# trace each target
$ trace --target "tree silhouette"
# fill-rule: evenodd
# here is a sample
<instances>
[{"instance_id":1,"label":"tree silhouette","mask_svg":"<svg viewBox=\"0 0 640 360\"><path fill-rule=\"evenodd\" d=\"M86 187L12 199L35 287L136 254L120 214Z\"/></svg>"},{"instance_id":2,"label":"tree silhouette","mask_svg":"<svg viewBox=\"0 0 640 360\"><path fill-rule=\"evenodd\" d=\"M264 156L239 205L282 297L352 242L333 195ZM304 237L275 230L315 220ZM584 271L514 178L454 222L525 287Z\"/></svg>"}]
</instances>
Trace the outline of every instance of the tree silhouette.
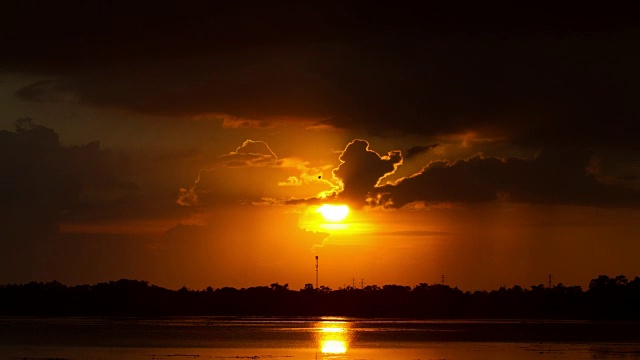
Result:
<instances>
[{"instance_id":1,"label":"tree silhouette","mask_svg":"<svg viewBox=\"0 0 640 360\"><path fill-rule=\"evenodd\" d=\"M336 290L323 286L316 290L310 282L298 291L290 290L288 284L273 283L268 286L259 286L239 289L228 287L214 289L210 286L202 290L190 290L186 286L174 291L151 285L145 281L123 279L91 285L66 286L58 282L0 285L0 316L40 315L61 316L98 316L219 315L310 316L404 317L423 318L523 318L640 320L640 278L636 277L630 281L623 275L612 277L601 275L591 280L587 292L578 286L566 286L561 283L551 288L540 284L526 288L516 285L510 288L502 287L496 290L467 292L446 285L421 283L413 287L391 284L382 286L370 285L361 290L350 286Z\"/></svg>"}]
</instances>

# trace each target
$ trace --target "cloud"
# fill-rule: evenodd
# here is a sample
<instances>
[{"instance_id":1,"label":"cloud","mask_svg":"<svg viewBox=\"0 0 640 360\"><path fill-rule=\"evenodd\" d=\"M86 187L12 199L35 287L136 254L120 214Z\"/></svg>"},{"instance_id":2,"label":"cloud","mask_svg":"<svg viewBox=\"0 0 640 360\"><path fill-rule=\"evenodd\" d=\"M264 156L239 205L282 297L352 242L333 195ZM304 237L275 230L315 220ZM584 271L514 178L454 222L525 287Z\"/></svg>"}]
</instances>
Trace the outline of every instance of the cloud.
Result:
<instances>
[{"instance_id":1,"label":"cloud","mask_svg":"<svg viewBox=\"0 0 640 360\"><path fill-rule=\"evenodd\" d=\"M200 285L212 280L210 273L225 274L219 271L227 266L239 266L243 261L236 254L249 254L252 261L268 253L279 261L293 257L284 251L290 248L291 239L304 240L295 247L297 252L307 255L311 246L328 235L299 231L294 213L288 213L286 226L281 222L274 226L270 211L260 207L235 207L226 205L240 202L261 201L263 196L274 195L278 200L288 196L300 196L330 189L332 185L317 175L328 170L294 158L278 158L265 142L248 140L232 151L211 161L215 168L201 170L194 186L181 194L182 205L200 205L208 226L178 225L163 235L145 230L148 223L154 228L175 225L178 216L200 211L175 205L175 192L169 191L170 201L166 204L165 184L134 183L132 179L154 179L156 167L161 168L168 162L157 161L151 174L142 171L140 164L134 174L129 157L101 148L98 141L79 146L67 146L61 143L57 132L27 119L18 120L14 131L0 131L0 271L0 283L24 282L56 279L72 283L102 281L120 277L150 278L180 287L187 276ZM294 175L302 184L294 187L279 186L278 181L285 181ZM218 254L221 260L211 262L211 254ZM184 155L177 155L169 163L182 160ZM241 270L235 275L239 279L247 275ZM225 205L223 209L211 209L220 204ZM142 231L136 231L136 218ZM255 242L248 251L248 242ZM123 219L131 221L122 226ZM167 214L165 207L174 211ZM155 189L149 193L147 186Z\"/></svg>"},{"instance_id":2,"label":"cloud","mask_svg":"<svg viewBox=\"0 0 640 360\"><path fill-rule=\"evenodd\" d=\"M331 172L338 184L328 189L310 196L281 198L266 196L253 203L299 205L342 201L356 207L368 204L374 206L414 208L440 206L455 203L482 203L498 201L538 204L582 205L634 207L640 205L640 192L635 183L636 176L617 178L601 173L600 168L604 166L600 157L592 155L591 150L575 148L546 148L530 159L514 157L508 158L491 157L478 154L465 159L432 161L420 171L412 175L384 183L384 179L395 173L404 160L400 151L394 150L383 156L370 149L368 141L356 139L347 144L339 157L340 165ZM291 176L277 182L278 186L292 189L317 182L316 173L309 171L303 162L297 169L301 172L301 176ZM434 144L427 146L417 146L406 151L414 156L439 146ZM277 160L277 166L295 168L293 164L283 165L291 159ZM271 153L265 150L261 153Z\"/></svg>"},{"instance_id":3,"label":"cloud","mask_svg":"<svg viewBox=\"0 0 640 360\"><path fill-rule=\"evenodd\" d=\"M204 208L224 204L277 204L285 202L289 199L312 196L322 192L328 192L337 188L337 184L321 177L322 173L328 170L327 166L312 166L309 162L290 157L286 158L279 158L264 141L245 140L236 150L213 159L208 167L200 170L192 186L188 188L181 188L176 203L183 206L195 206Z\"/></svg>"},{"instance_id":4,"label":"cloud","mask_svg":"<svg viewBox=\"0 0 640 360\"><path fill-rule=\"evenodd\" d=\"M202 170L194 186L181 194L182 205L200 204L206 211L207 226L176 226L163 235L156 233L157 229L174 225L179 215L192 214L198 210L175 205L175 186L169 189L170 200L166 203L165 184L135 183L132 179L149 179L153 182L159 168L183 159L183 155L153 164L153 170L144 170L141 164L133 171L129 157L100 147L98 141L75 147L62 144L56 131L27 119L16 121L15 131L0 130L0 251L0 283L56 280L74 283L102 281L120 277L150 278L181 287L186 276L200 285L212 280L210 273L225 274L219 270L231 265L243 269L238 253L251 254L250 259L254 260L267 253L280 260L292 257L285 251L292 239L303 240L295 250L306 255L313 244L323 239L327 234L307 233L298 229L294 214L288 214L286 226L281 222L273 226L271 214L260 207L240 207L226 206L222 209L210 209L216 205L255 199L260 201L262 196L271 194L280 199L287 194L300 195L330 188L330 183L310 176L326 170L292 158L279 159L265 142L248 140L234 150L216 159L216 169ZM302 183L301 187L278 187L278 181L285 181L290 176L296 176ZM220 255L219 261L211 261L211 254ZM239 279L246 275L241 270L234 275ZM257 242L247 251L247 242ZM230 161L243 166L229 166ZM160 175L166 174L166 167Z\"/></svg>"},{"instance_id":5,"label":"cloud","mask_svg":"<svg viewBox=\"0 0 640 360\"><path fill-rule=\"evenodd\" d=\"M260 141L246 140L243 144L234 151L228 154L220 156L221 159L224 166L231 167L256 166L266 166L275 164L278 160L275 154L264 141Z\"/></svg>"},{"instance_id":6,"label":"cloud","mask_svg":"<svg viewBox=\"0 0 640 360\"><path fill-rule=\"evenodd\" d=\"M483 136L505 137L511 142L533 146L563 144L639 148L634 135L625 129L640 113L633 85L640 82L640 54L635 50L640 34L635 27L638 5L631 2L612 8L562 5L523 9L516 5L497 8L484 4L462 8L430 3L370 5L365 10L356 1L347 3L266 5L257 3L189 6L157 6L152 13L142 5L104 7L96 4L44 6L13 5L3 11L3 22L6 26L0 68L9 71L38 73L50 81L36 82L17 91L16 96L27 101L60 101L58 93L71 94L79 101L92 106L125 108L132 111L169 116L223 114L225 127L266 127L268 122L236 119L265 119L284 116L325 119L316 125L378 135L401 134L441 135L477 131ZM22 21L24 13L30 14L30 26L24 27Z\"/></svg>"},{"instance_id":7,"label":"cloud","mask_svg":"<svg viewBox=\"0 0 640 360\"><path fill-rule=\"evenodd\" d=\"M129 214L130 198L137 193L137 187L130 179L129 165L125 159L106 150L101 150L99 142L92 142L82 146L65 146L61 144L57 133L52 129L36 124L29 119L21 119L16 122L15 131L0 131L0 186L0 272L14 279L31 280L31 275L40 265L39 257L46 256L50 241L58 235L60 222L72 220L76 221L110 213Z\"/></svg>"},{"instance_id":8,"label":"cloud","mask_svg":"<svg viewBox=\"0 0 640 360\"><path fill-rule=\"evenodd\" d=\"M198 196L198 186L201 180L202 172L205 171L211 171L207 169L202 169L198 174L195 180L193 185L189 188L179 188L179 195L176 201L177 204L183 206L196 206L200 204Z\"/></svg>"},{"instance_id":9,"label":"cloud","mask_svg":"<svg viewBox=\"0 0 640 360\"><path fill-rule=\"evenodd\" d=\"M400 151L391 151L385 156L381 156L377 153L369 149L369 143L364 140L357 139L350 142L339 157L341 163L337 168L333 170L333 175L341 181L342 185L342 189L337 194L337 198L351 203L354 205L363 205L369 192L375 188L384 177L394 172L398 166L402 164L402 156Z\"/></svg>"},{"instance_id":10,"label":"cloud","mask_svg":"<svg viewBox=\"0 0 640 360\"><path fill-rule=\"evenodd\" d=\"M441 160L432 162L416 174L401 179L394 183L375 188L376 204L391 207L400 207L417 202L432 204L451 202L468 203L503 201L542 204L589 205L606 206L640 206L640 192L620 185L608 185L598 181L597 177L589 171L591 156L585 150L547 149L532 159L510 158L505 159L478 155L465 159L454 161Z\"/></svg>"},{"instance_id":11,"label":"cloud","mask_svg":"<svg viewBox=\"0 0 640 360\"><path fill-rule=\"evenodd\" d=\"M42 103L47 102L54 102L77 101L77 100L72 91L67 91L62 87L58 86L61 84L59 80L41 80L28 85L18 90L15 94L16 97L26 101Z\"/></svg>"},{"instance_id":12,"label":"cloud","mask_svg":"<svg viewBox=\"0 0 640 360\"><path fill-rule=\"evenodd\" d=\"M236 118L226 115L222 115L223 120L222 127L225 128L237 129L240 128L255 128L264 129L273 127L273 121L263 120L244 119Z\"/></svg>"},{"instance_id":13,"label":"cloud","mask_svg":"<svg viewBox=\"0 0 640 360\"><path fill-rule=\"evenodd\" d=\"M408 149L407 150L404 155L404 159L408 159L412 158L417 155L428 152L429 151L441 145L436 143L437 144L432 144L425 146L415 146Z\"/></svg>"},{"instance_id":14,"label":"cloud","mask_svg":"<svg viewBox=\"0 0 640 360\"><path fill-rule=\"evenodd\" d=\"M278 186L302 186L302 180L295 176L290 176L286 181L278 182Z\"/></svg>"}]
</instances>

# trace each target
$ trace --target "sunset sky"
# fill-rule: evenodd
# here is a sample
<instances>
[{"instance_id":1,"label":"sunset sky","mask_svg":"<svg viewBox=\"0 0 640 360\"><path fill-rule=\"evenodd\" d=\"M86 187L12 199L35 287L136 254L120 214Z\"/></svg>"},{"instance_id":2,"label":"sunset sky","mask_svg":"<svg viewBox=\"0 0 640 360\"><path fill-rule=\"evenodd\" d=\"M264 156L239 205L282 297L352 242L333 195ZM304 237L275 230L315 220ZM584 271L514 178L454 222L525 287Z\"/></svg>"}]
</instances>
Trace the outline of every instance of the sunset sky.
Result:
<instances>
[{"instance_id":1,"label":"sunset sky","mask_svg":"<svg viewBox=\"0 0 640 360\"><path fill-rule=\"evenodd\" d=\"M320 284L335 288L364 280L365 285L436 283L444 273L447 284L469 290L544 283L550 273L558 283L586 286L597 274L640 276L640 144L637 123L640 118L640 5L633 1L529 7L509 3L499 5L447 6L439 2L227 1L160 4L153 2L11 1L0 13L0 284L56 280L69 285L130 278L171 288L240 287L286 283L295 290L315 281L315 255L320 259ZM318 209L325 204L348 206L349 212L328 220Z\"/></svg>"}]
</instances>

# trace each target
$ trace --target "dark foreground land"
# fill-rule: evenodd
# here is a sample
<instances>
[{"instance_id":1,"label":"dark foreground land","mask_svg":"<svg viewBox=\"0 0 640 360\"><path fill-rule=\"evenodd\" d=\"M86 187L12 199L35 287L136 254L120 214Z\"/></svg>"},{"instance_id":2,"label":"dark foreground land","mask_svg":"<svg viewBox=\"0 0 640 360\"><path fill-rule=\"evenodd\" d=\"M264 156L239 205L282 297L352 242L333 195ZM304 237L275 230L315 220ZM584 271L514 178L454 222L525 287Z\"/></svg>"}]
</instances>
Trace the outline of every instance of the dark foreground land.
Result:
<instances>
[{"instance_id":1,"label":"dark foreground land","mask_svg":"<svg viewBox=\"0 0 640 360\"><path fill-rule=\"evenodd\" d=\"M93 285L66 286L56 282L0 286L0 316L251 316L332 316L444 319L570 319L597 320L640 320L640 278L636 277L630 281L624 276L611 277L602 275L591 281L587 292L578 286L532 286L528 289L517 286L490 291L467 292L444 285L421 284L414 287L396 285L368 286L363 289L348 287L334 290L324 287L315 290L311 284L300 290L290 290L287 285L273 284L265 286L238 289L226 287L217 289L191 290L185 288L175 291L152 285L145 281L121 280Z\"/></svg>"}]
</instances>

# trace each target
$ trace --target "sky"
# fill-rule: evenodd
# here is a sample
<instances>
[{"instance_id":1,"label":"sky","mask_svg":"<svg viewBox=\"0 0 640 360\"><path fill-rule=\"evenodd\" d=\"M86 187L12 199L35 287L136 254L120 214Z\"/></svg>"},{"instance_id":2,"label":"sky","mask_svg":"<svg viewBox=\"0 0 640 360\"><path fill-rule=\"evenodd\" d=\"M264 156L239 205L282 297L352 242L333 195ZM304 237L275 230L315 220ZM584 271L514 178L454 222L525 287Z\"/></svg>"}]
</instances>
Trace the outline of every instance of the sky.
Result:
<instances>
[{"instance_id":1,"label":"sky","mask_svg":"<svg viewBox=\"0 0 640 360\"><path fill-rule=\"evenodd\" d=\"M530 4L506 2L448 5L441 2L279 1L108 2L32 1L9 1L0 15L0 284L56 280L72 286L126 278L144 280L167 288L243 287L286 283L294 290L316 281L315 256L319 257L319 285L329 286L439 283L443 274L446 284L468 290L546 283L552 273L554 283L585 286L599 274L640 276L640 144L634 125L640 117L640 32L637 2ZM324 213L322 205L349 206L346 218Z\"/></svg>"}]
</instances>

